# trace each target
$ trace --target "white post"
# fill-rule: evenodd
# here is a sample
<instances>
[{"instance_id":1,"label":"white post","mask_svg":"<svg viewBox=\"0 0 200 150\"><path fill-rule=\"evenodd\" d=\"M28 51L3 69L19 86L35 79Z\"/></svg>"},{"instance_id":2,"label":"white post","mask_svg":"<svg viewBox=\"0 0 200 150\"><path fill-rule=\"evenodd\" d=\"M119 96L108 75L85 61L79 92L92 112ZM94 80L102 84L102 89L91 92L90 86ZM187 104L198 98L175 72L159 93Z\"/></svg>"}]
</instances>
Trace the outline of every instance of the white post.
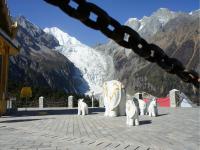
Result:
<instances>
[{"instance_id":1,"label":"white post","mask_svg":"<svg viewBox=\"0 0 200 150\"><path fill-rule=\"evenodd\" d=\"M68 99L68 108L73 108L73 96L69 96Z\"/></svg>"},{"instance_id":2,"label":"white post","mask_svg":"<svg viewBox=\"0 0 200 150\"><path fill-rule=\"evenodd\" d=\"M10 100L7 100L7 109L12 109L12 100L8 99Z\"/></svg>"},{"instance_id":3,"label":"white post","mask_svg":"<svg viewBox=\"0 0 200 150\"><path fill-rule=\"evenodd\" d=\"M99 99L99 107L104 107L104 104L103 97L102 95Z\"/></svg>"},{"instance_id":4,"label":"white post","mask_svg":"<svg viewBox=\"0 0 200 150\"><path fill-rule=\"evenodd\" d=\"M94 92L92 92L92 97L91 95L92 103L92 109L94 106Z\"/></svg>"},{"instance_id":5,"label":"white post","mask_svg":"<svg viewBox=\"0 0 200 150\"><path fill-rule=\"evenodd\" d=\"M43 103L44 97L40 96L42 97L39 97L39 108L43 108Z\"/></svg>"},{"instance_id":6,"label":"white post","mask_svg":"<svg viewBox=\"0 0 200 150\"><path fill-rule=\"evenodd\" d=\"M171 90L169 93L170 103L170 107L178 107L178 103L180 100L180 91L175 89Z\"/></svg>"},{"instance_id":7,"label":"white post","mask_svg":"<svg viewBox=\"0 0 200 150\"><path fill-rule=\"evenodd\" d=\"M12 105L13 101L16 101L16 97L10 97L8 101L7 102L7 109L12 109Z\"/></svg>"}]
</instances>

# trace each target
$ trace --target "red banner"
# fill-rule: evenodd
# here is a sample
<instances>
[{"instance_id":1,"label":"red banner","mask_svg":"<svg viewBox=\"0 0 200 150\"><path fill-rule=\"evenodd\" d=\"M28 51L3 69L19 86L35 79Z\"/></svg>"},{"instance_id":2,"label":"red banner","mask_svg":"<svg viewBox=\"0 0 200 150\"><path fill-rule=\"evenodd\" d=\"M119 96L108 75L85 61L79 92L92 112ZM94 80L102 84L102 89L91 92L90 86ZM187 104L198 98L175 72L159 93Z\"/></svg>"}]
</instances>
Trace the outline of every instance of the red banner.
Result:
<instances>
[{"instance_id":1,"label":"red banner","mask_svg":"<svg viewBox=\"0 0 200 150\"><path fill-rule=\"evenodd\" d=\"M166 98L157 98L156 100L158 104L159 107L170 107L170 101L169 97L164 97ZM146 102L147 102L150 100L148 99L142 99Z\"/></svg>"}]
</instances>

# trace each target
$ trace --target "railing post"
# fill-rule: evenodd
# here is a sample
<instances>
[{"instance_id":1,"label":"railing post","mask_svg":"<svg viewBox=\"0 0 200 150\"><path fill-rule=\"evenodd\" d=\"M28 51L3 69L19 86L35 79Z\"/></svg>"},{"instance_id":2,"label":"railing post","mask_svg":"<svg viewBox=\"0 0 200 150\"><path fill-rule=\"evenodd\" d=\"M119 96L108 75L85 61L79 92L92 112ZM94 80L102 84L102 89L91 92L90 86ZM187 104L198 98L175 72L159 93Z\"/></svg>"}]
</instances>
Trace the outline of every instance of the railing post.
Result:
<instances>
[{"instance_id":1,"label":"railing post","mask_svg":"<svg viewBox=\"0 0 200 150\"><path fill-rule=\"evenodd\" d=\"M2 50L1 71L0 89L0 115L4 114L6 112L6 108L7 102L6 103L7 93L7 84L8 74L9 58L9 47L4 45Z\"/></svg>"}]
</instances>

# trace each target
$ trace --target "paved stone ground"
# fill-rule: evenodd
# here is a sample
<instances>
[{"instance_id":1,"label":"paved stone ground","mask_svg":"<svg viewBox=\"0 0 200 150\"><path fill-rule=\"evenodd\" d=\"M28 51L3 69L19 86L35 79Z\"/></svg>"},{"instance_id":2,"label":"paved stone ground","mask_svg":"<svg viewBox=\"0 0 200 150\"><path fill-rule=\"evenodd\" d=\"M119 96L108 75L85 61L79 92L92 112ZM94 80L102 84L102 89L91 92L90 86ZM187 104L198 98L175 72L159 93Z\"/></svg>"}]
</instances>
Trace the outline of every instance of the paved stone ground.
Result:
<instances>
[{"instance_id":1,"label":"paved stone ground","mask_svg":"<svg viewBox=\"0 0 200 150\"><path fill-rule=\"evenodd\" d=\"M108 118L103 116L102 109L90 109L91 114L87 116L76 116L77 110L55 110L51 111L46 110L22 112L17 113L16 116L7 116L0 118L0 150L75 150L130 150L156 150L158 149L163 150L167 149L180 150L198 150L200 145L200 112L199 108L159 108L159 112L160 116L152 118L153 117L144 116L140 117L140 126L134 127L130 127L126 126L125 121L126 120L125 116L113 118Z\"/></svg>"}]
</instances>

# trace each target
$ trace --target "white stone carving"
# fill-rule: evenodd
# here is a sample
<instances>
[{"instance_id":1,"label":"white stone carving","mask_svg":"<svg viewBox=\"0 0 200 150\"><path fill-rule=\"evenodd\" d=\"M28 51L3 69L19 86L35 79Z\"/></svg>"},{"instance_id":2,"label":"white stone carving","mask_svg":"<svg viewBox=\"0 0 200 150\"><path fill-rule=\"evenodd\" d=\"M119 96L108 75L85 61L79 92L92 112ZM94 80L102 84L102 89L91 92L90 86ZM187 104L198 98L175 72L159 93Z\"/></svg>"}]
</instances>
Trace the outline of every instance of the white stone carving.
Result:
<instances>
[{"instance_id":1,"label":"white stone carving","mask_svg":"<svg viewBox=\"0 0 200 150\"><path fill-rule=\"evenodd\" d=\"M139 99L143 99L143 94L139 92L134 94L134 98Z\"/></svg>"},{"instance_id":2,"label":"white stone carving","mask_svg":"<svg viewBox=\"0 0 200 150\"><path fill-rule=\"evenodd\" d=\"M127 117L126 124L130 126L135 126L139 125L139 116L138 112L139 113L136 105L134 101L132 100L127 100L126 105L126 115Z\"/></svg>"},{"instance_id":3,"label":"white stone carving","mask_svg":"<svg viewBox=\"0 0 200 150\"><path fill-rule=\"evenodd\" d=\"M146 111L146 105L145 101L144 101L140 99L138 99L139 105L140 114L141 116L145 115Z\"/></svg>"},{"instance_id":4,"label":"white stone carving","mask_svg":"<svg viewBox=\"0 0 200 150\"><path fill-rule=\"evenodd\" d=\"M103 93L105 109L105 116L113 117L118 116L124 116L125 114L126 99L124 86L123 85L121 82L114 80L110 81L108 81L103 84Z\"/></svg>"},{"instance_id":5,"label":"white stone carving","mask_svg":"<svg viewBox=\"0 0 200 150\"><path fill-rule=\"evenodd\" d=\"M152 117L152 116L155 117L158 115L158 111L156 99L157 98L153 98L150 102L148 107L147 110L148 115Z\"/></svg>"},{"instance_id":6,"label":"white stone carving","mask_svg":"<svg viewBox=\"0 0 200 150\"><path fill-rule=\"evenodd\" d=\"M146 114L146 104L144 100L143 102L143 97L142 93L138 93L134 94L134 100L136 104L136 106L139 106L139 114L142 116ZM137 105L136 100L137 98L138 103Z\"/></svg>"},{"instance_id":7,"label":"white stone carving","mask_svg":"<svg viewBox=\"0 0 200 150\"><path fill-rule=\"evenodd\" d=\"M84 99L79 99L78 102L78 115L87 115L88 113L88 106L84 101Z\"/></svg>"}]
</instances>

